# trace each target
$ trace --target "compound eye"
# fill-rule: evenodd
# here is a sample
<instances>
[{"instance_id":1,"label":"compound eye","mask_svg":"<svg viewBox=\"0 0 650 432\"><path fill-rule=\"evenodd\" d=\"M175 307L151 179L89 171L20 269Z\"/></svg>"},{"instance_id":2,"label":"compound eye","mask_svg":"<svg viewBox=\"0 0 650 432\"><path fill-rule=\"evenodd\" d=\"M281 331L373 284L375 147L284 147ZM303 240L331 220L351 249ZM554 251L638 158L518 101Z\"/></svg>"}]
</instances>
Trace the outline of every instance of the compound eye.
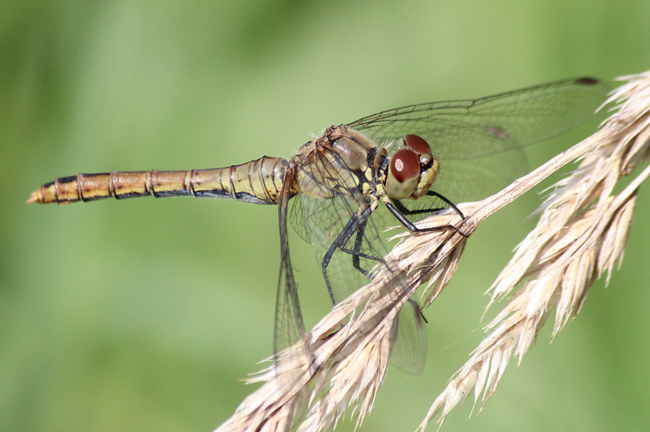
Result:
<instances>
[{"instance_id":1,"label":"compound eye","mask_svg":"<svg viewBox=\"0 0 650 432\"><path fill-rule=\"evenodd\" d=\"M414 192L418 184L420 175L420 170L419 157L413 150L407 149L403 149L396 152L392 157L390 162L386 184L386 192L389 197L395 199L404 199L410 197Z\"/></svg>"},{"instance_id":2,"label":"compound eye","mask_svg":"<svg viewBox=\"0 0 650 432\"><path fill-rule=\"evenodd\" d=\"M418 155L413 151L408 149L398 150L392 157L390 164L390 173L397 182L402 183L418 178L420 173L420 167Z\"/></svg>"},{"instance_id":3,"label":"compound eye","mask_svg":"<svg viewBox=\"0 0 650 432\"><path fill-rule=\"evenodd\" d=\"M415 135L405 135L403 138L404 145L419 154L432 154L431 149L428 143L424 139L419 136Z\"/></svg>"}]
</instances>

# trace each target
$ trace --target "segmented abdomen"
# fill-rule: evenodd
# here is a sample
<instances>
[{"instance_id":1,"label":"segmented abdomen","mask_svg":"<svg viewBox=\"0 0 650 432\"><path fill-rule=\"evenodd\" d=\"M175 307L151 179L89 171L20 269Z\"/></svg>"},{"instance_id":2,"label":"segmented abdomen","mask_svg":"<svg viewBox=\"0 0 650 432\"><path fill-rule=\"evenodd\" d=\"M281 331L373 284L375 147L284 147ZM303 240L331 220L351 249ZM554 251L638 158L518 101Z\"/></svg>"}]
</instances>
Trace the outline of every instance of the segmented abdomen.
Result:
<instances>
[{"instance_id":1,"label":"segmented abdomen","mask_svg":"<svg viewBox=\"0 0 650 432\"><path fill-rule=\"evenodd\" d=\"M239 165L223 168L181 171L164 171L118 172L91 174L79 174L75 176L57 179L53 182L44 185L32 194L28 202L65 204L80 201L87 201L111 197L119 199L151 195L155 197L181 196L188 195L198 197L231 198L246 202L258 204L277 204L282 187L288 161L283 158L265 157Z\"/></svg>"}]
</instances>

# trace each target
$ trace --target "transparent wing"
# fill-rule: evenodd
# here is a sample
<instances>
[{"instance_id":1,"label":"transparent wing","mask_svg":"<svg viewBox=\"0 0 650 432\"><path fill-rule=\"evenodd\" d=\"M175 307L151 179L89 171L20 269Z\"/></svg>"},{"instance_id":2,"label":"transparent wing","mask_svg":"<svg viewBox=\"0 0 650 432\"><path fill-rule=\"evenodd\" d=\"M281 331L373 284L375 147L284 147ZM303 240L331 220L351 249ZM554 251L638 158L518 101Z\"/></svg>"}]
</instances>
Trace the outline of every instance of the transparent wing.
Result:
<instances>
[{"instance_id":1,"label":"transparent wing","mask_svg":"<svg viewBox=\"0 0 650 432\"><path fill-rule=\"evenodd\" d=\"M338 303L362 286L370 282L373 270L380 266L390 270L390 264L382 261L387 252L384 233L379 229L385 226L384 217L385 210L381 207L373 211L372 200L356 186L357 175L348 169L338 155L332 151L310 153L305 164L298 169L307 172L301 179L301 192L293 200L290 218L291 224L303 239L318 246L317 265L322 269L324 260L328 260L324 277L329 284L334 301ZM394 356L402 361L396 366L408 373L415 374L420 373L424 365L426 353L426 339L417 302L411 301L404 307L395 325L395 342L398 349L392 350L391 363Z\"/></svg>"},{"instance_id":2,"label":"transparent wing","mask_svg":"<svg viewBox=\"0 0 650 432\"><path fill-rule=\"evenodd\" d=\"M441 194L454 203L478 201L504 188L518 178L529 172L529 165L525 151L521 149L515 149L511 151L496 154L479 159L457 160L440 160L440 170L432 189Z\"/></svg>"},{"instance_id":3,"label":"transparent wing","mask_svg":"<svg viewBox=\"0 0 650 432\"><path fill-rule=\"evenodd\" d=\"M599 105L603 102L608 90L594 78L580 78L545 84L472 100L463 100L427 103L403 107L385 111L352 122L347 126L363 131L371 136L392 139L399 139L408 133L422 136L432 145L435 154L440 154L441 159L448 160L478 159L525 146L548 139L564 132L590 119Z\"/></svg>"},{"instance_id":4,"label":"transparent wing","mask_svg":"<svg viewBox=\"0 0 650 432\"><path fill-rule=\"evenodd\" d=\"M401 139L406 134L420 135L428 141L441 165L441 170L434 189L456 202L469 201L483 198L528 171L525 154L516 150L529 145L552 138L593 118L596 109L606 100L607 88L598 81L590 78L579 78L545 84L472 100L463 100L418 104L385 111L351 122L348 126L369 135L378 143Z\"/></svg>"},{"instance_id":5,"label":"transparent wing","mask_svg":"<svg viewBox=\"0 0 650 432\"><path fill-rule=\"evenodd\" d=\"M424 328L424 321L419 306L415 301L410 301L404 305L403 310L393 325L392 331L393 345L390 360L392 364L408 374L415 375L421 374L424 369L426 357L426 334Z\"/></svg>"},{"instance_id":6,"label":"transparent wing","mask_svg":"<svg viewBox=\"0 0 650 432\"><path fill-rule=\"evenodd\" d=\"M299 342L303 344L301 349L305 355L309 355L307 346L304 340L305 329L300 307L296 284L290 259L287 226L288 207L290 195L289 186L293 181L295 173L291 167L286 170L283 186L278 204L280 241L281 247L281 262L276 301L276 312L274 342L274 350L276 354L289 347Z\"/></svg>"}]
</instances>

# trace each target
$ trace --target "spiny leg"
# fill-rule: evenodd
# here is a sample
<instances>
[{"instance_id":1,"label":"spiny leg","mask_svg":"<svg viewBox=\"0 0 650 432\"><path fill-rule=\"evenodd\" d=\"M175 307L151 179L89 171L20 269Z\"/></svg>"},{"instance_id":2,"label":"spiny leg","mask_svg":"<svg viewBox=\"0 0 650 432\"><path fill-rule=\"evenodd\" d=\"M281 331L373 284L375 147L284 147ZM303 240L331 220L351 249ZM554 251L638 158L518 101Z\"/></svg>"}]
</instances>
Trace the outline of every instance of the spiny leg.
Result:
<instances>
[{"instance_id":1,"label":"spiny leg","mask_svg":"<svg viewBox=\"0 0 650 432\"><path fill-rule=\"evenodd\" d=\"M332 244L323 258L322 269L329 295L333 306L337 305L336 304L327 275L327 267L336 249L352 255L353 267L367 277L370 277L369 272L362 268L360 264L360 258L364 258L380 262L384 262L381 258L360 252L365 232L365 228L369 217L372 212L369 208L359 217L355 216L350 219L342 231ZM356 230L356 235L354 247L352 250L342 247L337 247L338 243L345 245ZM412 299L406 300L413 305L417 310L418 314L426 324L428 322L417 302ZM367 216L363 216L367 213Z\"/></svg>"},{"instance_id":2,"label":"spiny leg","mask_svg":"<svg viewBox=\"0 0 650 432\"><path fill-rule=\"evenodd\" d=\"M407 208L398 200L393 200L393 202L400 212L406 215L414 215L426 213L431 213L437 211L442 210L447 207L441 207L420 209L412 210ZM457 212L462 219L465 219L464 215L456 205L452 202L442 195L436 192L430 190L425 194L428 196L434 196L440 199L446 203L450 207Z\"/></svg>"},{"instance_id":3,"label":"spiny leg","mask_svg":"<svg viewBox=\"0 0 650 432\"><path fill-rule=\"evenodd\" d=\"M353 267L360 272L365 276L370 277L368 271L364 269L360 266L360 258L364 258L380 262L384 261L380 258L372 255L366 254L360 251L362 246L367 222L368 219L366 219L360 222L358 230L357 230L355 242L353 250L341 247L340 250L353 256L352 257Z\"/></svg>"},{"instance_id":4,"label":"spiny leg","mask_svg":"<svg viewBox=\"0 0 650 432\"><path fill-rule=\"evenodd\" d=\"M438 231L451 228L461 235L467 238L467 236L455 226L451 224L443 225L435 227L421 228L416 227L405 215L410 215L434 212L443 208L424 209L412 210L407 208L398 200L390 200L392 201L385 203L390 212L407 228L412 232L427 232ZM458 207L442 195L432 191L427 191L427 196L435 196L441 199L456 211L464 221L465 217Z\"/></svg>"},{"instance_id":5,"label":"spiny leg","mask_svg":"<svg viewBox=\"0 0 650 432\"><path fill-rule=\"evenodd\" d=\"M380 259L363 253L359 251L362 243L363 235L355 240L355 249L351 250L344 248L347 243L354 233L359 231L362 225L365 231L365 225L373 209L368 207L359 214L355 213L346 224L343 229L332 243L326 252L322 260L321 268L331 302L333 307L336 305L330 281L327 275L327 268L335 252L338 250L351 254L353 257L353 266L366 276L367 272L360 267L358 259L360 257L376 260Z\"/></svg>"}]
</instances>

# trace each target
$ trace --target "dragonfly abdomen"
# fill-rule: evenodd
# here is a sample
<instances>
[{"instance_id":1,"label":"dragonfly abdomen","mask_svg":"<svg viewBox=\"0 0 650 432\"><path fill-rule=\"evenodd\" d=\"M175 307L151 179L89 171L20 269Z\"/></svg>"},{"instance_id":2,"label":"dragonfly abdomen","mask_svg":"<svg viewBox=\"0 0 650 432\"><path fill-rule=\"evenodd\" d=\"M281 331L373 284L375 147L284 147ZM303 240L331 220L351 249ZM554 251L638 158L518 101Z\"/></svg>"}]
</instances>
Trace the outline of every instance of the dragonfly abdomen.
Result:
<instances>
[{"instance_id":1,"label":"dragonfly abdomen","mask_svg":"<svg viewBox=\"0 0 650 432\"><path fill-rule=\"evenodd\" d=\"M199 197L232 198L245 202L260 204L277 204L279 199L288 162L285 158L265 157L239 165L223 168L199 170L194 170L192 180L194 196Z\"/></svg>"},{"instance_id":2,"label":"dragonfly abdomen","mask_svg":"<svg viewBox=\"0 0 650 432\"><path fill-rule=\"evenodd\" d=\"M244 164L223 168L181 171L161 171L117 172L90 174L81 173L76 176L59 178L52 182L45 184L35 191L27 202L50 203L64 204L113 197L117 199L146 196L150 195L156 197L187 196L218 198L229 198L256 204L277 204L288 162L283 158L264 157Z\"/></svg>"}]
</instances>

